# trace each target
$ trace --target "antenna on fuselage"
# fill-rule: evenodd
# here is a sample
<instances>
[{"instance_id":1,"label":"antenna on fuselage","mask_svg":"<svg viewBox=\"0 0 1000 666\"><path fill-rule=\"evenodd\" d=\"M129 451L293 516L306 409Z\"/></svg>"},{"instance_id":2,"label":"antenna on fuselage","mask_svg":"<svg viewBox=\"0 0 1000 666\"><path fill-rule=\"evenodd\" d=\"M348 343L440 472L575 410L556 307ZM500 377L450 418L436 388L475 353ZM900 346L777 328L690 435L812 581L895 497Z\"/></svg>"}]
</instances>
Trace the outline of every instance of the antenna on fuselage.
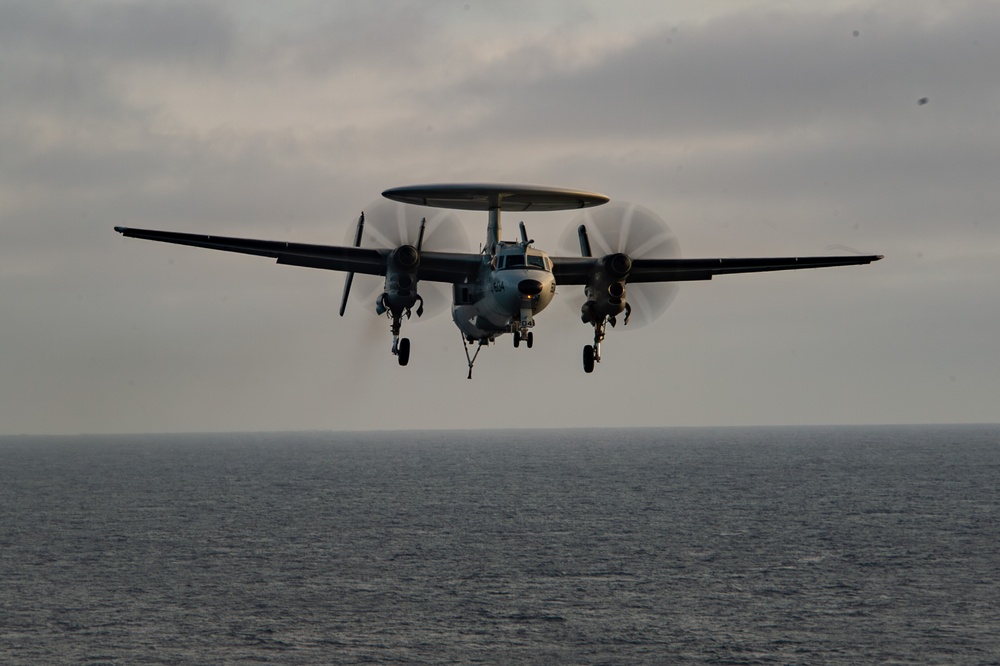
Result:
<instances>
[{"instance_id":1,"label":"antenna on fuselage","mask_svg":"<svg viewBox=\"0 0 1000 666\"><path fill-rule=\"evenodd\" d=\"M519 225L522 244L527 245L534 243L534 239L528 239L525 225L522 220Z\"/></svg>"},{"instance_id":2,"label":"antenna on fuselage","mask_svg":"<svg viewBox=\"0 0 1000 666\"><path fill-rule=\"evenodd\" d=\"M497 248L500 241L501 230L500 219L500 206L498 201L497 206L489 208L489 219L487 231L487 239L485 251L491 256L496 254Z\"/></svg>"}]
</instances>

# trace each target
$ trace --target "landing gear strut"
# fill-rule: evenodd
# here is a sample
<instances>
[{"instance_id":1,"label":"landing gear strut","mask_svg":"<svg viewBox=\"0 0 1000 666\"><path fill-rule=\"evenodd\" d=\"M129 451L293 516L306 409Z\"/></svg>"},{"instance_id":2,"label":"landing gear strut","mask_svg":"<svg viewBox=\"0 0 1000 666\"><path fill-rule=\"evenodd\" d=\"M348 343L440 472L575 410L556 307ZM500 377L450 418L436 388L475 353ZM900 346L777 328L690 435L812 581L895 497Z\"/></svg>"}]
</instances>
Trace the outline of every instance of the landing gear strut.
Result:
<instances>
[{"instance_id":1,"label":"landing gear strut","mask_svg":"<svg viewBox=\"0 0 1000 666\"><path fill-rule=\"evenodd\" d=\"M583 350L583 365L586 373L592 373L596 363L600 362L601 358L601 342L605 339L607 316L599 321L594 321L594 344L585 346Z\"/></svg>"},{"instance_id":2,"label":"landing gear strut","mask_svg":"<svg viewBox=\"0 0 1000 666\"><path fill-rule=\"evenodd\" d=\"M394 339L393 354L397 356L398 362L400 366L406 366L408 362L410 353L410 341L408 338Z\"/></svg>"},{"instance_id":3,"label":"landing gear strut","mask_svg":"<svg viewBox=\"0 0 1000 666\"><path fill-rule=\"evenodd\" d=\"M403 315L410 319L411 311L409 308L389 309L391 320L391 331L393 339L392 354L397 357L398 362L400 366L407 366L410 354L410 340L407 338L400 338L402 319ZM423 313L422 300L419 300L420 306L417 311L418 317ZM380 299L379 304L385 312L384 300Z\"/></svg>"},{"instance_id":4,"label":"landing gear strut","mask_svg":"<svg viewBox=\"0 0 1000 666\"><path fill-rule=\"evenodd\" d=\"M606 327L609 322L613 328L617 324L617 318L613 315L609 315L599 319L592 319L584 318L584 322L589 321L594 325L594 341L593 345L586 345L583 349L583 365L586 373L592 373L595 367L595 364L601 362L601 346L606 334ZM627 326L632 312L631 305L626 302L624 308L624 318L623 325Z\"/></svg>"}]
</instances>

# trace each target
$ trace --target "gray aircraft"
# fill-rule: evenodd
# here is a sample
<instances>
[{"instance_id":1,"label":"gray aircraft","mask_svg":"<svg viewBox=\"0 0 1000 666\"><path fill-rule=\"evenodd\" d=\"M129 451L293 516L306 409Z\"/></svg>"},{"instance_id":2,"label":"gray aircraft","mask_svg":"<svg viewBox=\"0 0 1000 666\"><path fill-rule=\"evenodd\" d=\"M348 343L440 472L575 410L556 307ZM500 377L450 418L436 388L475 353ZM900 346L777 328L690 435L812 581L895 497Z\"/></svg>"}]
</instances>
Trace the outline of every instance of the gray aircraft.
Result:
<instances>
[{"instance_id":1,"label":"gray aircraft","mask_svg":"<svg viewBox=\"0 0 1000 666\"><path fill-rule=\"evenodd\" d=\"M382 193L387 200L375 205L377 215L360 215L351 246L330 246L115 227L124 236L274 258L281 264L347 272L340 313L344 314L355 273L384 277L384 286L375 299L375 312L391 319L392 353L403 367L410 357L410 339L400 336L403 318L424 313L423 283L451 284L451 314L463 337L470 377L480 349L504 334L512 334L514 347L533 347L535 317L552 302L558 284L583 286L580 319L594 328L593 343L583 347L583 369L590 374L599 361L608 323L613 327L623 314L623 325L649 323L670 303L677 282L710 279L717 275L867 264L882 259L881 255L760 258L679 259L678 244L666 224L647 209L632 205L613 204L597 211L588 210L608 203L610 198L597 193L562 188L500 184L437 184L391 188ZM588 208L563 237L579 243L579 256L551 256L534 246L521 221L519 241L501 239L501 212L550 211ZM455 246L464 233L452 214L419 220L411 213L420 207L488 211L487 239L479 253L433 249L433 244ZM366 239L382 247L364 247Z\"/></svg>"}]
</instances>

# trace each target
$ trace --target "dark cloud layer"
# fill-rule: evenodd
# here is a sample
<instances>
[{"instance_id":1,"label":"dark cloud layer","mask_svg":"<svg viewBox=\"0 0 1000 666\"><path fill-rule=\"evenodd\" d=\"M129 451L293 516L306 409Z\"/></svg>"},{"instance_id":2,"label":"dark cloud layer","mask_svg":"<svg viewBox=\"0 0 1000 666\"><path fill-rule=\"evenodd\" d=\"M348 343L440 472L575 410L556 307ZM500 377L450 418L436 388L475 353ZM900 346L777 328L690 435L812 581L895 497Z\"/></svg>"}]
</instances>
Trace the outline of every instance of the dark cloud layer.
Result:
<instances>
[{"instance_id":1,"label":"dark cloud layer","mask_svg":"<svg viewBox=\"0 0 1000 666\"><path fill-rule=\"evenodd\" d=\"M444 427L555 426L992 420L1000 373L992 335L998 316L1000 199L992 178L1000 145L996 42L991 33L1000 9L979 3L894 3L848 10L782 9L763 3L693 21L626 2L607 26L597 22L607 7L524 3L519 14L473 3L115 2L0 3L0 323L0 423L6 432ZM353 301L346 319L336 317L340 276L275 266L267 261L121 239L110 230L115 223L336 244L358 212L388 186L448 180L508 180L590 188L648 205L670 221L687 256L883 251L888 259L868 268L722 279L684 287L666 317L639 331L613 331L600 372L583 384L578 351L590 336L569 310L555 306L541 316L533 357L500 345L483 353L475 383L467 383L458 333L446 316L412 326L415 357L405 373L389 358L387 325ZM532 235L549 250L573 215L524 216ZM508 416L528 385L541 392L536 409ZM480 217L463 214L474 242L483 231Z\"/></svg>"},{"instance_id":2,"label":"dark cloud layer","mask_svg":"<svg viewBox=\"0 0 1000 666\"><path fill-rule=\"evenodd\" d=\"M723 136L779 130L788 133L831 124L862 131L913 112L921 96L933 95L935 102L977 118L996 102L996 86L983 86L1000 54L1000 47L990 34L1000 15L996 6L933 19L912 15L881 15L870 10L823 17L808 11L782 14L749 9L699 25L665 27L589 66L573 69L558 61L545 68L544 44L533 44L467 81L460 89L472 100L499 87L505 91L490 120L545 136L589 132L622 137L675 136L685 139L701 135ZM534 63L535 76L522 77L528 62ZM851 27L862 29L855 37Z\"/></svg>"}]
</instances>

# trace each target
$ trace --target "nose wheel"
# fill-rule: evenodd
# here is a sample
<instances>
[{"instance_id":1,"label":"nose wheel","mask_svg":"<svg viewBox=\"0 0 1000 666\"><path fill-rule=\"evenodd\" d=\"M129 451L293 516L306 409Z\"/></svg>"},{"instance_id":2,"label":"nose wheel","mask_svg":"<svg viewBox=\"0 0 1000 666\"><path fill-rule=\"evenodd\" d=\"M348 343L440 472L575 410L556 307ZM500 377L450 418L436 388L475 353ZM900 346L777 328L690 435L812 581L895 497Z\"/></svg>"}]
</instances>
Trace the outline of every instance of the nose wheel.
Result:
<instances>
[{"instance_id":1,"label":"nose wheel","mask_svg":"<svg viewBox=\"0 0 1000 666\"><path fill-rule=\"evenodd\" d=\"M529 350L533 345L533 332L529 331L523 334L516 330L513 334L513 347L518 348L523 340Z\"/></svg>"}]
</instances>

